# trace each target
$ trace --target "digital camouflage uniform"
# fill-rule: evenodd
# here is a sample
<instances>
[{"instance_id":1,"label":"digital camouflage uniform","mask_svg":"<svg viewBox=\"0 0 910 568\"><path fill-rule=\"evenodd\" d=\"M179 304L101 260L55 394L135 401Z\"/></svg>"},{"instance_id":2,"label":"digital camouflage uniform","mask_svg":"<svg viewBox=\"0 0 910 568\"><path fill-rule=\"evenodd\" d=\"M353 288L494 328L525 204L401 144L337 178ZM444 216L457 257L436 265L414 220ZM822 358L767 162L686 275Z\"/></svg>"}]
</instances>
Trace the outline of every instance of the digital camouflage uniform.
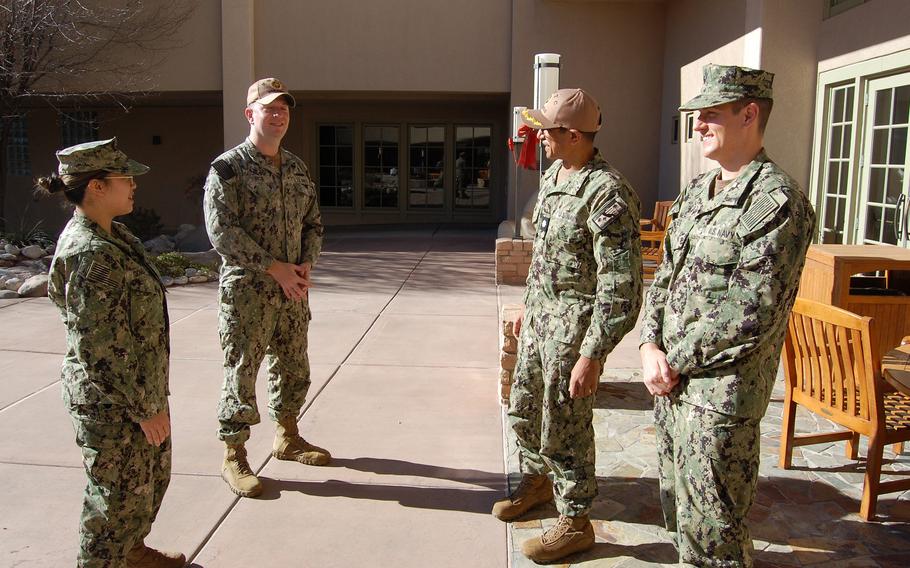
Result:
<instances>
[{"instance_id":1,"label":"digital camouflage uniform","mask_svg":"<svg viewBox=\"0 0 910 568\"><path fill-rule=\"evenodd\" d=\"M553 472L558 512L570 516L586 516L596 495L594 432L592 424L594 395L572 399L568 391L571 372L580 355L603 362L618 342L634 326L641 304L641 259L639 235L639 199L627 181L597 153L582 169L560 185L555 182L563 161L558 160L544 173L534 217L537 229L524 301L526 312L520 335L518 360L510 398L509 421L518 439L521 471L532 475Z\"/></svg>"},{"instance_id":2,"label":"digital camouflage uniform","mask_svg":"<svg viewBox=\"0 0 910 568\"><path fill-rule=\"evenodd\" d=\"M167 409L169 340L166 300L159 276L140 243L123 225L114 222L111 234L77 211L61 234L50 270L48 296L59 307L67 332L67 349L62 370L63 398L74 424L88 480L81 515L79 567L124 567L124 555L146 537L157 514L171 477L171 438L156 447L148 442L139 424Z\"/></svg>"},{"instance_id":3,"label":"digital camouflage uniform","mask_svg":"<svg viewBox=\"0 0 910 568\"><path fill-rule=\"evenodd\" d=\"M308 300L293 301L286 298L279 284L266 271L273 261L315 265L321 249L323 230L314 184L303 161L282 148L280 167L275 165L248 140L219 156L213 163L206 182L204 204L207 230L213 244L223 259L220 281L219 333L224 354L225 377L218 413L220 423L219 438L229 444L241 444L249 438L249 426L260 421L255 392L255 379L263 358L267 356L268 370L269 414L274 421L297 416L305 400L310 382L310 372L307 351L307 334L310 317Z\"/></svg>"},{"instance_id":4,"label":"digital camouflage uniform","mask_svg":"<svg viewBox=\"0 0 910 568\"><path fill-rule=\"evenodd\" d=\"M681 562L702 566L751 566L752 544L745 520L754 498L759 466L759 423L769 403L790 310L795 299L805 256L814 227L814 211L797 184L762 152L722 191L711 197L719 168L697 177L682 192L669 212L673 219L666 233L664 258L647 293L641 343L654 342L666 353L668 364L680 373L680 384L666 397L656 397L655 414L662 505L668 530L675 533Z\"/></svg>"}]
</instances>

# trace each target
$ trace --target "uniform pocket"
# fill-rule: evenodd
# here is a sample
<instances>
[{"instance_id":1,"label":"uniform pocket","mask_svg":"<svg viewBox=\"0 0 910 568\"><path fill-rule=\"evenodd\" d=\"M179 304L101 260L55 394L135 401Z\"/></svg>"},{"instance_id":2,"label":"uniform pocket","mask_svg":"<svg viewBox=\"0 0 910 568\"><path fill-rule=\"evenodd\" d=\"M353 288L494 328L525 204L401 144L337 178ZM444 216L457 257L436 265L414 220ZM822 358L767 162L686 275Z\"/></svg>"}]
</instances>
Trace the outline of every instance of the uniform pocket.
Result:
<instances>
[{"instance_id":1,"label":"uniform pocket","mask_svg":"<svg viewBox=\"0 0 910 568\"><path fill-rule=\"evenodd\" d=\"M691 253L694 260L693 268L696 272L692 293L709 298L720 298L725 296L728 290L730 280L739 261L741 246L737 241L708 237L700 237L693 241Z\"/></svg>"}]
</instances>

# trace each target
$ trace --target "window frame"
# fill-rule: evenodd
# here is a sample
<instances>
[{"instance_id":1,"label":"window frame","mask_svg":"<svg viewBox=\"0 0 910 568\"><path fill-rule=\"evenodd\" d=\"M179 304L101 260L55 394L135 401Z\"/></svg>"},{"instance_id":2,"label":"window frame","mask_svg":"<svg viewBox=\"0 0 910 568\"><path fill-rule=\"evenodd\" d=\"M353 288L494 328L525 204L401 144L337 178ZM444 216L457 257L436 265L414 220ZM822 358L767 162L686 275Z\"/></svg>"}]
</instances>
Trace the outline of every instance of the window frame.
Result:
<instances>
[{"instance_id":1,"label":"window frame","mask_svg":"<svg viewBox=\"0 0 910 568\"><path fill-rule=\"evenodd\" d=\"M316 149L315 180L317 192L317 201L321 210L326 210L344 212L355 212L358 208L357 157L356 153L357 145L357 133L356 122L331 121L315 123L316 143ZM323 145L320 136L320 129L325 126L338 127L348 127L351 131L351 187L352 195L350 205L324 205L321 198L322 194L322 170L323 166L322 159ZM338 144L333 142L331 146L335 151L335 160L333 166L337 172L339 168L337 160L337 152ZM340 192L341 185L334 184L336 192ZM338 194L336 193L336 204Z\"/></svg>"}]
</instances>

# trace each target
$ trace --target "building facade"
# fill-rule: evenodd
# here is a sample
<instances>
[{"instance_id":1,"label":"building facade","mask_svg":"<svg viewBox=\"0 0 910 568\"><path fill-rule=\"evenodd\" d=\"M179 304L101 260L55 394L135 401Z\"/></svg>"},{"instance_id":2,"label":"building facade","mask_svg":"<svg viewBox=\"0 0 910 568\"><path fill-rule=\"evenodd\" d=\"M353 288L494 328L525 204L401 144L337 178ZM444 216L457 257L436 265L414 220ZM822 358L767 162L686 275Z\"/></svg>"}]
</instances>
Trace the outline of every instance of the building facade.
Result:
<instances>
[{"instance_id":1,"label":"building facade","mask_svg":"<svg viewBox=\"0 0 910 568\"><path fill-rule=\"evenodd\" d=\"M318 185L323 214L328 224L444 223L492 225L513 215L514 162L506 143L511 130L511 107L532 105L534 53L561 53L560 86L584 86L601 102L605 123L595 142L606 158L627 176L640 195L646 216L656 200L673 199L690 177L710 166L701 156L691 114L677 112L678 105L699 90L702 65L709 62L761 67L774 72L776 102L767 133L768 152L809 192L819 212L821 241L905 243L908 189L908 107L910 103L910 3L900 0L411 0L359 1L197 0L197 9L145 95L129 110L81 105L61 115L36 106L18 123L14 143L7 149L10 166L6 209L11 220L44 218L49 229L58 229L67 215L49 204L30 200L31 177L54 169L53 150L88 137L119 136L125 150L154 168L142 180L136 203L157 212L166 228L201 221L200 182L213 156L243 140L248 128L243 116L246 89L257 77L280 77L298 99L285 145L306 160ZM519 204L536 190L536 174L519 173Z\"/></svg>"}]
</instances>

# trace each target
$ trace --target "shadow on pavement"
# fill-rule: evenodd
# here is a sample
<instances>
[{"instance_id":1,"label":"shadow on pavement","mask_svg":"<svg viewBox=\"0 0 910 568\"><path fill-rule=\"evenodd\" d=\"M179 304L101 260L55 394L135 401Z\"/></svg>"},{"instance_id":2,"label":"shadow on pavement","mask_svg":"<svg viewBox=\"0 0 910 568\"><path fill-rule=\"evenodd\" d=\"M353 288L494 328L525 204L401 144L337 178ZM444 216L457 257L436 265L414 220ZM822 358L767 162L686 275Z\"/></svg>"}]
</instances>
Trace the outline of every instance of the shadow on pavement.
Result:
<instances>
[{"instance_id":1,"label":"shadow on pavement","mask_svg":"<svg viewBox=\"0 0 910 568\"><path fill-rule=\"evenodd\" d=\"M317 497L340 497L380 501L396 501L402 506L415 508L465 512L488 515L494 500L501 495L501 491L393 485L360 484L334 480L319 482L276 480L261 477L264 487L263 493L259 498L265 500L278 499L282 492L294 491Z\"/></svg>"},{"instance_id":2,"label":"shadow on pavement","mask_svg":"<svg viewBox=\"0 0 910 568\"><path fill-rule=\"evenodd\" d=\"M334 458L329 467L342 467L358 471L387 475L404 475L447 480L478 485L497 491L505 491L505 474L488 472L471 469L460 469L410 462L402 460L379 458L361 457L357 458Z\"/></svg>"}]
</instances>

